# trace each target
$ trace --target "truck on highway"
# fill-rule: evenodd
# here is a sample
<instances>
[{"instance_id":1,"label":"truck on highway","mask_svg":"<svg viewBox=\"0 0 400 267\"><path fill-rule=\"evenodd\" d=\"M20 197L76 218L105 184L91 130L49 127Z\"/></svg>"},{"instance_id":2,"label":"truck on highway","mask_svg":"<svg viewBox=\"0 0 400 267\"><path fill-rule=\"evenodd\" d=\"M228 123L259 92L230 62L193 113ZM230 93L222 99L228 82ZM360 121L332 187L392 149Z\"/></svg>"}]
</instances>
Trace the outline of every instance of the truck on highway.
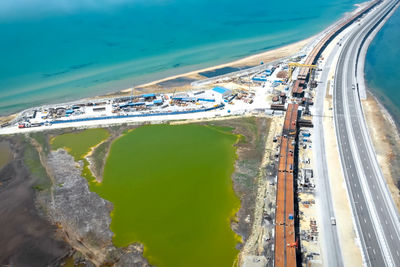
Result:
<instances>
[{"instance_id":1,"label":"truck on highway","mask_svg":"<svg viewBox=\"0 0 400 267\"><path fill-rule=\"evenodd\" d=\"M331 223L332 225L336 225L336 221L335 217L331 217Z\"/></svg>"}]
</instances>

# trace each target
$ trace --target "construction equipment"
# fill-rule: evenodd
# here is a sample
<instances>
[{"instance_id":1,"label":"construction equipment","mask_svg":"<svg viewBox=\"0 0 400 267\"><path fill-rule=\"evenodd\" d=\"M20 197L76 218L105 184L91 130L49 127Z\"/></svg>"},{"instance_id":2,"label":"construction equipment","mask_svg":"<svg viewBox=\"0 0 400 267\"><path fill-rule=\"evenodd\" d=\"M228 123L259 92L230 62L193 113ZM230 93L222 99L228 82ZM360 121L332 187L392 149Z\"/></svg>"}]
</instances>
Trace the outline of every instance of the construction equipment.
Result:
<instances>
[{"instance_id":1,"label":"construction equipment","mask_svg":"<svg viewBox=\"0 0 400 267\"><path fill-rule=\"evenodd\" d=\"M292 81L292 73L295 67L301 67L310 68L310 70L316 69L317 65L305 64L298 63L292 62L293 63L288 63L289 68L288 72L288 76L289 82Z\"/></svg>"},{"instance_id":2,"label":"construction equipment","mask_svg":"<svg viewBox=\"0 0 400 267\"><path fill-rule=\"evenodd\" d=\"M287 247L295 247L297 250L298 246L298 240L297 238L296 242L290 243L287 244Z\"/></svg>"}]
</instances>

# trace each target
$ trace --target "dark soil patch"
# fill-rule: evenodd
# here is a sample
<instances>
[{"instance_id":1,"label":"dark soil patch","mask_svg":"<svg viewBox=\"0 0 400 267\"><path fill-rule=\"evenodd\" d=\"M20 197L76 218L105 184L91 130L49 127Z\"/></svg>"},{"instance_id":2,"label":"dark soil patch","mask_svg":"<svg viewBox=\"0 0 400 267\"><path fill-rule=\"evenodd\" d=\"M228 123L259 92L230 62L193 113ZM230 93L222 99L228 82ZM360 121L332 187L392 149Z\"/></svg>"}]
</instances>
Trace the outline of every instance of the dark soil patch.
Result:
<instances>
[{"instance_id":1,"label":"dark soil patch","mask_svg":"<svg viewBox=\"0 0 400 267\"><path fill-rule=\"evenodd\" d=\"M203 72L199 72L199 75L201 75L207 78L210 78L215 77L221 75L227 74L233 72L246 69L250 67L222 67L224 68L215 69L208 71Z\"/></svg>"},{"instance_id":2,"label":"dark soil patch","mask_svg":"<svg viewBox=\"0 0 400 267\"><path fill-rule=\"evenodd\" d=\"M183 77L179 77L177 78L161 82L157 84L158 86L165 87L170 87L170 88L174 87L187 86L191 84L191 82L195 81L195 79L192 79Z\"/></svg>"},{"instance_id":3,"label":"dark soil patch","mask_svg":"<svg viewBox=\"0 0 400 267\"><path fill-rule=\"evenodd\" d=\"M47 177L43 173L37 161L38 160L31 148L22 137L15 136L7 140L11 143L11 148L14 155L14 159L0 171L0 241L0 265L21 266L58 266L57 262L64 257L70 252L70 247L57 236L57 228L49 223L43 216L35 205L35 196L40 192L33 188L37 185L48 184ZM26 164L24 157L30 161L29 164L34 167L34 174L31 174L30 169Z\"/></svg>"}]
</instances>

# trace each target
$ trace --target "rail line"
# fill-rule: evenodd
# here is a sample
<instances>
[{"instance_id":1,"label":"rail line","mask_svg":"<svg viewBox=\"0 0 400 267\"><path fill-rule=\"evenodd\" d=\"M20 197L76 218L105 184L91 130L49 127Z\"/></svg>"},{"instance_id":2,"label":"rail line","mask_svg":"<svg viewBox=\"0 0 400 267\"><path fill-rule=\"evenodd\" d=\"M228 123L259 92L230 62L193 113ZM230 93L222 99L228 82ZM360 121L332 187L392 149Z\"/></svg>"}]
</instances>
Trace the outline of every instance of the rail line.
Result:
<instances>
[{"instance_id":1,"label":"rail line","mask_svg":"<svg viewBox=\"0 0 400 267\"><path fill-rule=\"evenodd\" d=\"M276 267L293 267L297 266L297 252L298 242L296 241L295 224L296 216L294 208L295 201L294 197L295 187L294 189L295 155L297 136L298 104L289 104L287 110L280 143L280 149L278 173L276 201L275 234L275 261L274 263ZM304 64L313 65L317 63L318 59L324 50L333 39L348 26L358 19L381 2L381 0L377 0L372 2L352 16L340 23L324 36L313 49L306 59ZM307 82L311 73L308 68L302 67L299 71L298 77L293 86L292 92L301 93L303 87Z\"/></svg>"},{"instance_id":2,"label":"rail line","mask_svg":"<svg viewBox=\"0 0 400 267\"><path fill-rule=\"evenodd\" d=\"M295 148L297 133L298 104L289 104L286 114L284 123L283 132L280 143L280 149L278 173L276 204L275 235L275 266L284 267L296 266L296 252L297 246L295 230L294 192Z\"/></svg>"}]
</instances>

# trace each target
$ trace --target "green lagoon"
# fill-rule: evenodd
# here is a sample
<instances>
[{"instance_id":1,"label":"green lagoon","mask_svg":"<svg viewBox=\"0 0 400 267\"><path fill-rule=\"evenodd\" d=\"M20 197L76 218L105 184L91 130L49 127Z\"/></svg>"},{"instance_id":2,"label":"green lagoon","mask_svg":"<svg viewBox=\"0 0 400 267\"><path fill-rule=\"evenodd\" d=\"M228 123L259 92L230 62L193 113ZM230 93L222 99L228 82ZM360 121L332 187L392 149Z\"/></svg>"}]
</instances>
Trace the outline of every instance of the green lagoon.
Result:
<instances>
[{"instance_id":1,"label":"green lagoon","mask_svg":"<svg viewBox=\"0 0 400 267\"><path fill-rule=\"evenodd\" d=\"M68 133L57 136L51 140L51 147L55 150L59 148L63 148L67 150L74 158L77 161L81 160L90 150L90 149L109 137L109 132L104 129L96 128L98 129L89 129L81 132L73 133Z\"/></svg>"},{"instance_id":2,"label":"green lagoon","mask_svg":"<svg viewBox=\"0 0 400 267\"><path fill-rule=\"evenodd\" d=\"M242 240L232 230L230 225L240 207L240 200L235 194L231 178L236 158L235 144L240 139L228 128L214 127L189 124L186 125L159 125L143 126L125 133L113 143L104 169L104 177L102 183L90 182L91 190L98 193L101 197L110 201L114 204L111 227L114 234L113 242L116 246L123 247L136 242L142 243L145 247L144 254L151 264L159 267L200 266L234 266L239 251L235 246Z\"/></svg>"}]
</instances>

